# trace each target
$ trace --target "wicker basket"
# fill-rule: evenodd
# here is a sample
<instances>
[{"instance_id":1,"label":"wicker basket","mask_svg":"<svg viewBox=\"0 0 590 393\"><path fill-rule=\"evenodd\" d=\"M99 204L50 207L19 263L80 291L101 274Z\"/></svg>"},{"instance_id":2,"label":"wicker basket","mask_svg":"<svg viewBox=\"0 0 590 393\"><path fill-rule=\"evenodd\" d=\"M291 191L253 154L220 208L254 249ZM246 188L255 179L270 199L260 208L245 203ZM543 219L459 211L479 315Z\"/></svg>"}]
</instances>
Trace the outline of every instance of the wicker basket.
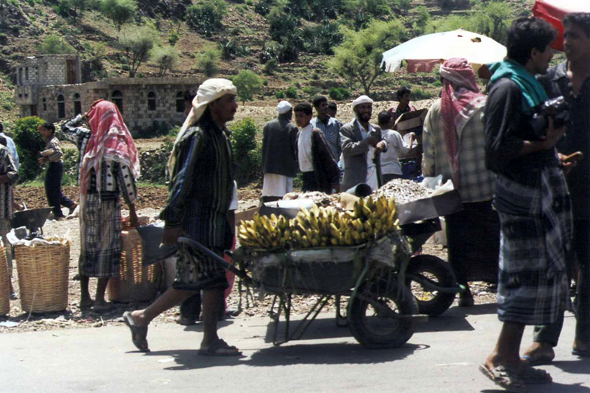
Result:
<instances>
[{"instance_id":1,"label":"wicker basket","mask_svg":"<svg viewBox=\"0 0 590 393\"><path fill-rule=\"evenodd\" d=\"M143 253L141 237L136 229L131 229L127 231L123 230L121 235L122 245L122 256L120 264L120 277L117 279L110 279L108 285L108 294L109 300L116 302L149 301L154 299L158 291L157 280L158 272L155 265L143 266L142 259Z\"/></svg>"},{"instance_id":2,"label":"wicker basket","mask_svg":"<svg viewBox=\"0 0 590 393\"><path fill-rule=\"evenodd\" d=\"M29 246L19 245L14 245L20 292L20 300L23 311L39 313L66 310L68 303L68 282L70 247L69 242L65 241L60 244L45 244L37 243Z\"/></svg>"},{"instance_id":3,"label":"wicker basket","mask_svg":"<svg viewBox=\"0 0 590 393\"><path fill-rule=\"evenodd\" d=\"M9 282L10 278L8 270L8 266L6 254L6 250L4 246L0 246L0 316L8 314L10 311L10 287Z\"/></svg>"}]
</instances>

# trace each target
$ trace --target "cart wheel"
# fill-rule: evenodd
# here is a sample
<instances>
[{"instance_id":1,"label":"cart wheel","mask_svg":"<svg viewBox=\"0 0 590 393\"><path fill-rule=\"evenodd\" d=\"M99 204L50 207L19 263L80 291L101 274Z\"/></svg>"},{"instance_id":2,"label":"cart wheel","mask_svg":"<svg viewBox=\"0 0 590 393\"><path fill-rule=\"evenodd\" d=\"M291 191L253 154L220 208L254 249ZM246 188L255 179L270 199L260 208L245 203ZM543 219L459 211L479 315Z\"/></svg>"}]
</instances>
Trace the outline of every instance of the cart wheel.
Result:
<instances>
[{"instance_id":1,"label":"cart wheel","mask_svg":"<svg viewBox=\"0 0 590 393\"><path fill-rule=\"evenodd\" d=\"M370 348L391 348L398 347L406 343L413 336L415 321L410 316L418 313L418 305L406 286L400 287L396 280L388 283L386 292L377 290L374 283L365 284L360 287L355 297L350 300L348 311L348 322L352 334L358 342Z\"/></svg>"},{"instance_id":2,"label":"cart wheel","mask_svg":"<svg viewBox=\"0 0 590 393\"><path fill-rule=\"evenodd\" d=\"M448 263L438 257L430 255L418 255L411 258L406 273L417 275L430 280L442 287L452 287L456 285L456 280L453 272ZM455 293L443 293L425 288L422 284L407 278L406 282L417 300L420 314L426 314L430 316L438 316L445 312L452 304L455 297Z\"/></svg>"}]
</instances>

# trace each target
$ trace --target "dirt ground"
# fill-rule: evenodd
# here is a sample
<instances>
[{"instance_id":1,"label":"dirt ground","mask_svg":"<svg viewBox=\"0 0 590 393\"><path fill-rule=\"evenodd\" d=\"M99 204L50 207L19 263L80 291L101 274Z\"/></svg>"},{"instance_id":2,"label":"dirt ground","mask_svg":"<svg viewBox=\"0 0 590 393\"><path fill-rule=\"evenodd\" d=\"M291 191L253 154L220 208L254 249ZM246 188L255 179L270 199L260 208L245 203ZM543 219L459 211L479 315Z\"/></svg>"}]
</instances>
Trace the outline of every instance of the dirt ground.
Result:
<instances>
[{"instance_id":1,"label":"dirt ground","mask_svg":"<svg viewBox=\"0 0 590 393\"><path fill-rule=\"evenodd\" d=\"M76 216L62 221L48 220L43 228L45 235L64 235L68 230L71 243L69 272L68 307L64 312L37 314L28 314L22 310L18 299L11 301L11 310L9 316L0 320L0 333L11 333L18 332L91 327L98 327L123 323L121 316L125 311L142 308L149 304L140 302L115 304L112 311L101 314L79 308L79 300L80 296L79 283L76 279L80 244L79 222ZM254 292L247 296L244 288L240 294L236 282L227 302L229 308L236 309L241 296L243 307L240 317L262 316L267 315L273 299L270 295L260 297ZM138 204L138 213L140 217L148 217L152 221L156 220L160 208L164 203L166 196L166 188L149 188L141 187L142 195ZM46 206L44 191L42 187L21 187L16 190L19 201L25 201L30 208ZM473 283L472 288L477 304L495 302L495 295L487 283ZM297 297L293 300L292 313L303 314L308 312L316 300L316 296ZM257 189L244 189L239 191L240 197L240 211L257 205ZM446 249L437 244L426 244L423 249L423 253L434 255L446 260L447 254ZM179 314L178 308L175 307L157 318L153 323L173 323ZM77 198L77 191L75 187L65 187L64 192L72 198ZM332 300L322 312L333 312L335 308ZM13 281L17 294L18 292L18 277L15 267ZM9 327L1 326L7 322L15 322L17 326ZM94 293L96 280L91 280L91 292ZM124 217L127 212L123 210Z\"/></svg>"}]
</instances>

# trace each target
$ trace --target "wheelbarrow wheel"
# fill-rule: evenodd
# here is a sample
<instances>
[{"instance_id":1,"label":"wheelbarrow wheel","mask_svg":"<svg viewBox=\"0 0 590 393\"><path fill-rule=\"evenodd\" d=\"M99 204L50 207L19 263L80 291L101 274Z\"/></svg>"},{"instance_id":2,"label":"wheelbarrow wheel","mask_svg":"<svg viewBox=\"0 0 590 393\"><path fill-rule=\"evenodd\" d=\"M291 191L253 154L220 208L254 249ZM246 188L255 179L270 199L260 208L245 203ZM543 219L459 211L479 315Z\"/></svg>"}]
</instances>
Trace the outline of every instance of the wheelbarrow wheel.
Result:
<instances>
[{"instance_id":1,"label":"wheelbarrow wheel","mask_svg":"<svg viewBox=\"0 0 590 393\"><path fill-rule=\"evenodd\" d=\"M438 257L430 255L418 255L411 258L406 273L415 275L429 280L440 287L449 288L456 286L456 280L453 272L448 263ZM420 314L426 314L430 316L438 316L445 312L452 304L455 297L455 293L444 293L425 288L422 284L407 278L406 283L416 298L418 305Z\"/></svg>"},{"instance_id":2,"label":"wheelbarrow wheel","mask_svg":"<svg viewBox=\"0 0 590 393\"><path fill-rule=\"evenodd\" d=\"M363 284L349 302L348 315L348 322L351 333L358 342L370 348L392 348L401 346L409 340L415 331L415 320L411 316L418 313L418 307L416 301L407 287L398 285L397 280L388 283L386 292L380 289L373 283Z\"/></svg>"}]
</instances>

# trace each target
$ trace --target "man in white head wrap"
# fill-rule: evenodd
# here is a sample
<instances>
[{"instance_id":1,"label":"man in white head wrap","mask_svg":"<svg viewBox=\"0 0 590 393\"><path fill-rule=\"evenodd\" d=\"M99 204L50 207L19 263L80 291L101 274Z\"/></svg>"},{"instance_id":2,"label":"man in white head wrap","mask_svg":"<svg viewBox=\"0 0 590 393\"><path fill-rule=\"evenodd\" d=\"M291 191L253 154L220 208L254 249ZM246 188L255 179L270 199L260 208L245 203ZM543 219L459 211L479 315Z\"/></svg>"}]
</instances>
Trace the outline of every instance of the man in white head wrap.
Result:
<instances>
[{"instance_id":1,"label":"man in white head wrap","mask_svg":"<svg viewBox=\"0 0 590 393\"><path fill-rule=\"evenodd\" d=\"M345 191L361 183L367 183L373 191L381 185L380 161L380 153L387 150L387 143L382 136L381 130L378 126L370 124L373 100L367 96L363 95L354 100L352 104L352 108L355 114L355 119L341 127L340 131L342 144L342 154L344 162L344 174L341 187L341 190Z\"/></svg>"},{"instance_id":2,"label":"man in white head wrap","mask_svg":"<svg viewBox=\"0 0 590 393\"><path fill-rule=\"evenodd\" d=\"M236 97L237 91L231 81L224 79L209 79L200 86L192 108L176 140L169 162L170 187L168 201L159 217L166 222L162 241L163 245L176 245L180 235L197 241L220 256L224 249L231 249L234 228L228 222L228 213L233 194L234 184L231 167L232 155L225 124L233 119L237 109ZM146 309L125 313L123 319L132 332L134 345L141 351L149 351L146 337L148 325L156 316L193 295L198 291L202 291L203 310L202 314L204 333L199 353L207 355L227 356L241 354L236 347L230 346L217 336L217 317L223 298L223 292L228 286L224 269L218 267L208 256L196 252L190 253L179 245L176 279L172 287Z\"/></svg>"},{"instance_id":3,"label":"man in white head wrap","mask_svg":"<svg viewBox=\"0 0 590 393\"><path fill-rule=\"evenodd\" d=\"M262 195L262 202L266 202L280 199L286 194L293 191L293 179L297 174L298 170L297 157L297 142L298 128L291 123L292 115L292 105L287 101L280 101L277 106L278 115L276 119L272 120L265 125L263 129L262 160L262 167L264 175Z\"/></svg>"}]
</instances>

